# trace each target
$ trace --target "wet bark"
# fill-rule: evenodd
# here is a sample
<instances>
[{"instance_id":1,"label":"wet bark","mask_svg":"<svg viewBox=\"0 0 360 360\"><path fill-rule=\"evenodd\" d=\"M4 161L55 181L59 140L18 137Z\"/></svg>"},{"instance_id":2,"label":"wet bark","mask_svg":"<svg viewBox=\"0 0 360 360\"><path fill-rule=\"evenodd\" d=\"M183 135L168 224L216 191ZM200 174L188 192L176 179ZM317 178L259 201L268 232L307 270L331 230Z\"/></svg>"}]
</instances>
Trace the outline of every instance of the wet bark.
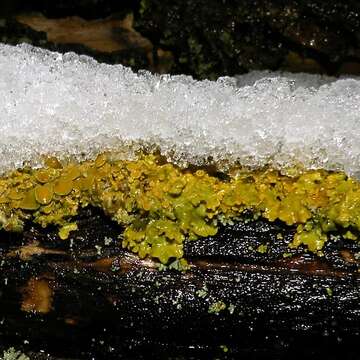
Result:
<instances>
[{"instance_id":1,"label":"wet bark","mask_svg":"<svg viewBox=\"0 0 360 360\"><path fill-rule=\"evenodd\" d=\"M215 237L187 243L185 252L192 268L185 272L174 270L159 270L155 261L139 259L119 246L120 227L107 219L98 211L89 208L79 216L79 231L72 233L69 240L64 241L57 238L56 229L46 230L30 227L21 235L2 233L0 243L1 254L0 295L0 342L4 348L13 346L41 357L40 349L56 358L97 359L140 358L267 358L286 358L295 354L310 358L336 358L340 352L343 358L356 359L360 327L359 302L360 298L357 254L359 250L356 242L346 241L330 242L321 258L296 250L289 253L286 244L294 229L261 221L243 222L221 229ZM260 244L267 244L267 250L264 254L256 250Z\"/></svg>"}]
</instances>

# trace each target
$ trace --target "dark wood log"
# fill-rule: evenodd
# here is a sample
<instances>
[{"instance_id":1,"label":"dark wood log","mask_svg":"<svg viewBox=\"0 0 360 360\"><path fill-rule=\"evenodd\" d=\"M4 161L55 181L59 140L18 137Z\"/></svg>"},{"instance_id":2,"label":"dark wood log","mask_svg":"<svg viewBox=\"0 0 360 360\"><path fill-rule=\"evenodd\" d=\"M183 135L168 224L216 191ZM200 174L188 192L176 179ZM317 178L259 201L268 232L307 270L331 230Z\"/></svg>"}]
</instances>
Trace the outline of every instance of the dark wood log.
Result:
<instances>
[{"instance_id":1,"label":"dark wood log","mask_svg":"<svg viewBox=\"0 0 360 360\"><path fill-rule=\"evenodd\" d=\"M23 234L0 233L1 268L0 279L0 344L5 349L12 346L31 354L32 358L44 358L40 351L51 354L55 358L83 359L156 358L211 358L280 359L289 357L328 358L358 359L357 349L360 327L360 285L356 255L359 250L357 243L343 240L329 242L322 258L306 253L302 250L291 250L289 258L282 255L289 252L286 242L295 229L260 221L241 222L221 229L215 237L187 243L184 251L192 267L186 272L171 270L160 271L153 260L143 260L121 248L119 237L122 229L96 210L87 208L78 218L79 228L65 241L58 238L56 229L45 229L29 226ZM266 254L256 250L260 244L269 244Z\"/></svg>"}]
</instances>

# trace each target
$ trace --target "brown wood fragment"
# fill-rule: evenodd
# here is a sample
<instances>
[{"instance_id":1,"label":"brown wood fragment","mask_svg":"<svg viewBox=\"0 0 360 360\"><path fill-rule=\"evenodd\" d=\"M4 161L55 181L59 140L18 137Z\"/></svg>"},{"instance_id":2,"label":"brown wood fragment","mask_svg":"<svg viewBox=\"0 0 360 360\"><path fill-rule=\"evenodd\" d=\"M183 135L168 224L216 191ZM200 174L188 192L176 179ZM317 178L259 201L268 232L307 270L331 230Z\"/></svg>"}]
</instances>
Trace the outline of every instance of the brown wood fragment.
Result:
<instances>
[{"instance_id":1,"label":"brown wood fragment","mask_svg":"<svg viewBox=\"0 0 360 360\"><path fill-rule=\"evenodd\" d=\"M7 255L7 257L16 257L18 256L21 260L25 261L29 261L34 255L52 254L61 255L67 254L64 251L58 250L47 249L40 246L39 245L39 241L35 241L31 243L23 246L15 250L10 251Z\"/></svg>"},{"instance_id":2,"label":"brown wood fragment","mask_svg":"<svg viewBox=\"0 0 360 360\"><path fill-rule=\"evenodd\" d=\"M58 19L49 19L40 14L24 14L16 17L17 21L32 28L33 30L46 32L48 41L63 44L81 44L97 51L109 53L124 50L131 48L138 48L143 49L146 53L151 52L153 47L151 42L133 29L133 15L129 14L123 19L110 18L95 20L86 20L76 16Z\"/></svg>"},{"instance_id":3,"label":"brown wood fragment","mask_svg":"<svg viewBox=\"0 0 360 360\"><path fill-rule=\"evenodd\" d=\"M23 298L21 306L21 310L27 312L32 312L45 314L51 310L52 304L53 292L51 288L47 279L41 278L33 277L29 279L27 285L23 289Z\"/></svg>"},{"instance_id":4,"label":"brown wood fragment","mask_svg":"<svg viewBox=\"0 0 360 360\"><path fill-rule=\"evenodd\" d=\"M88 266L100 272L105 272L105 273L110 271L112 266L113 262L115 259L114 257L110 258L103 258L96 261L92 263L88 264Z\"/></svg>"},{"instance_id":5,"label":"brown wood fragment","mask_svg":"<svg viewBox=\"0 0 360 360\"><path fill-rule=\"evenodd\" d=\"M357 262L357 261L354 256L349 250L344 249L340 251L340 254L342 257L346 262L356 264Z\"/></svg>"}]
</instances>

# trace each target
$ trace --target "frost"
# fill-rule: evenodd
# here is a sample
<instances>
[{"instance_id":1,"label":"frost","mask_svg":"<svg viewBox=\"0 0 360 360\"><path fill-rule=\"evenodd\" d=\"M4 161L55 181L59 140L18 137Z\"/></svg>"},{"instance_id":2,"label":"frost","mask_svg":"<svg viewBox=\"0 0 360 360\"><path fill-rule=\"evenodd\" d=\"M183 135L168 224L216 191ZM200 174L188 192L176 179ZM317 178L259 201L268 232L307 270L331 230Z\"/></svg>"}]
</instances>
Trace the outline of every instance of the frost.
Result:
<instances>
[{"instance_id":1,"label":"frost","mask_svg":"<svg viewBox=\"0 0 360 360\"><path fill-rule=\"evenodd\" d=\"M100 150L112 149L121 151L123 157L130 157L137 145L146 146L156 145L164 154L181 164L188 162L199 163L211 159L215 161L238 161L247 166L262 166L266 163L279 168L300 162L309 168L343 169L348 173L360 177L360 80L356 78L342 79L326 78L314 75L256 72L233 78L221 78L217 81L196 81L186 76L152 75L147 72L134 73L129 69L119 65L112 66L98 63L89 57L55 53L25 45L14 47L0 44L0 171L22 166L24 162L37 163L41 155L52 154L60 156L91 157Z\"/></svg>"}]
</instances>

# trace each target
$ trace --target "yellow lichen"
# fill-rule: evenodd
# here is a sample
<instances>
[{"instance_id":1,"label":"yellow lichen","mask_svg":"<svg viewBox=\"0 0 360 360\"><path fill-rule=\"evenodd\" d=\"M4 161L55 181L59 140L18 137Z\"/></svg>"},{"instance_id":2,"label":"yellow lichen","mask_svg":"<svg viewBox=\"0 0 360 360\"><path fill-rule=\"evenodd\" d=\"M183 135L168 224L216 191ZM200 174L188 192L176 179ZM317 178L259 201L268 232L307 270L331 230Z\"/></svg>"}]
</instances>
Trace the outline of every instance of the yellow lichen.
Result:
<instances>
[{"instance_id":1,"label":"yellow lichen","mask_svg":"<svg viewBox=\"0 0 360 360\"><path fill-rule=\"evenodd\" d=\"M40 207L40 203L36 201L35 191L32 189L31 189L24 194L24 197L22 201L20 202L19 207L20 208L26 210L36 210Z\"/></svg>"},{"instance_id":2,"label":"yellow lichen","mask_svg":"<svg viewBox=\"0 0 360 360\"><path fill-rule=\"evenodd\" d=\"M66 224L59 229L59 236L62 240L66 240L68 238L71 231L75 231L79 228L78 227L76 223L69 223L71 224Z\"/></svg>"},{"instance_id":3,"label":"yellow lichen","mask_svg":"<svg viewBox=\"0 0 360 360\"><path fill-rule=\"evenodd\" d=\"M52 199L53 195L53 185L51 184L47 184L40 186L36 186L34 191L35 193L35 198L38 203L42 205L46 205L50 203Z\"/></svg>"},{"instance_id":4,"label":"yellow lichen","mask_svg":"<svg viewBox=\"0 0 360 360\"><path fill-rule=\"evenodd\" d=\"M72 180L67 178L60 178L54 185L54 192L58 195L63 195L63 196L67 195L73 190L74 184Z\"/></svg>"},{"instance_id":5,"label":"yellow lichen","mask_svg":"<svg viewBox=\"0 0 360 360\"><path fill-rule=\"evenodd\" d=\"M90 205L102 208L105 212L125 228L122 237L122 245L143 258L150 256L158 259L164 264L183 257L183 242L187 239L191 240L216 234L219 222L226 223L238 217L246 210L271 221L279 220L290 226L298 226L290 247L304 246L314 252L321 252L330 231L345 229L345 238L356 240L360 224L360 183L342 173L336 173L320 170L302 171L289 171L285 174L269 169L250 171L240 168L232 169L224 181L203 170L183 170L152 155L141 156L135 161L111 160L108 154L100 154L95 160L79 163L62 164L55 158L46 159L44 168L34 170L29 168L15 171L0 178L0 227L10 231L20 230L25 221L31 220L45 227L52 223L60 227L59 236L65 240L71 231L76 230L76 224L72 222L81 207Z\"/></svg>"}]
</instances>

